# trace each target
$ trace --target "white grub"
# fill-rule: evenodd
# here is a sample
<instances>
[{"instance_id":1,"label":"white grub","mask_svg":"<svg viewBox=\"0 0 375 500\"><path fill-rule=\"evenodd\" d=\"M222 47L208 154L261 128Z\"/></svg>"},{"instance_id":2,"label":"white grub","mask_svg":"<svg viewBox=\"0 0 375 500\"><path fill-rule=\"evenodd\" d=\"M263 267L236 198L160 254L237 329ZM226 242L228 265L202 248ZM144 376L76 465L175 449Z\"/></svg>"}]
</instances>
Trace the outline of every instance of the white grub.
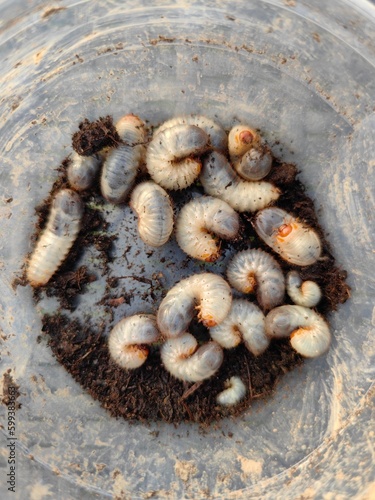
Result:
<instances>
[{"instance_id":1,"label":"white grub","mask_svg":"<svg viewBox=\"0 0 375 500\"><path fill-rule=\"evenodd\" d=\"M222 323L210 329L210 334L213 339L224 348L228 349L236 347L243 341L246 347L253 355L257 356L261 354L268 348L270 341L265 332L265 317L261 310L254 304L246 300L240 299L234 299L228 315Z\"/></svg>"},{"instance_id":2,"label":"white grub","mask_svg":"<svg viewBox=\"0 0 375 500\"><path fill-rule=\"evenodd\" d=\"M226 281L219 276L212 273L203 273L194 275L180 281L173 287L169 291L161 303L157 315L157 319L158 327L165 337L170 338L176 337L187 331L190 323L194 316L196 310L198 310L198 320L205 326L209 328L221 323L225 318L230 310L232 299L230 287Z\"/></svg>"},{"instance_id":3,"label":"white grub","mask_svg":"<svg viewBox=\"0 0 375 500\"><path fill-rule=\"evenodd\" d=\"M217 260L220 255L220 243L211 235L213 234L227 240L232 239L237 235L239 228L239 215L224 201L213 197L205 196L193 200L186 204L181 210L177 218L175 235L178 244L182 250L192 257L207 262L213 262Z\"/></svg>"},{"instance_id":4,"label":"white grub","mask_svg":"<svg viewBox=\"0 0 375 500\"><path fill-rule=\"evenodd\" d=\"M256 215L253 224L258 235L276 252L285 260L293 264L304 266L310 265L315 263L321 255L322 247L320 239L316 232L311 228L282 209L275 207L271 207L260 211Z\"/></svg>"},{"instance_id":5,"label":"white grub","mask_svg":"<svg viewBox=\"0 0 375 500\"><path fill-rule=\"evenodd\" d=\"M225 201L234 209L240 212L250 211L254 212L267 206L274 201L280 196L280 190L270 183L263 181L246 181L235 173L225 156L213 150L204 160L200 180L206 193L219 198Z\"/></svg>"},{"instance_id":6,"label":"white grub","mask_svg":"<svg viewBox=\"0 0 375 500\"><path fill-rule=\"evenodd\" d=\"M67 175L70 186L77 191L81 191L89 189L92 186L98 175L102 161L100 155L82 156L75 152L73 152L70 163L67 170Z\"/></svg>"},{"instance_id":7,"label":"white grub","mask_svg":"<svg viewBox=\"0 0 375 500\"><path fill-rule=\"evenodd\" d=\"M247 125L241 124L233 127L230 131L228 135L228 148L230 157L232 161L238 160L241 157L248 151L253 148L259 145L261 140L259 134L253 129Z\"/></svg>"},{"instance_id":8,"label":"white grub","mask_svg":"<svg viewBox=\"0 0 375 500\"><path fill-rule=\"evenodd\" d=\"M133 186L145 154L146 131L144 122L137 116L131 114L125 116L116 124L116 128L122 141L119 147L110 150L104 162L101 177L101 191L103 196L107 201L117 204L124 202Z\"/></svg>"},{"instance_id":9,"label":"white grub","mask_svg":"<svg viewBox=\"0 0 375 500\"><path fill-rule=\"evenodd\" d=\"M270 172L272 165L272 155L270 149L264 145L252 148L248 151L240 158L233 162L233 167L242 178L249 181L258 181L262 179Z\"/></svg>"},{"instance_id":10,"label":"white grub","mask_svg":"<svg viewBox=\"0 0 375 500\"><path fill-rule=\"evenodd\" d=\"M150 314L138 314L124 318L118 322L110 332L108 340L108 348L111 357L116 364L125 369L134 369L139 367L144 363L147 358L149 350L147 345L156 342L159 338L160 334L157 328L155 316Z\"/></svg>"},{"instance_id":11,"label":"white grub","mask_svg":"<svg viewBox=\"0 0 375 500\"><path fill-rule=\"evenodd\" d=\"M214 375L221 365L223 360L223 352L221 347L215 342L211 341L203 345L198 348L198 343L194 336L189 333L184 333L176 338L169 339L161 346L161 359L166 369L175 377L182 380L192 382L196 382L204 380Z\"/></svg>"},{"instance_id":12,"label":"white grub","mask_svg":"<svg viewBox=\"0 0 375 500\"><path fill-rule=\"evenodd\" d=\"M154 135L147 149L147 154L146 165L149 173L153 180L166 189L173 190L178 190L183 189L191 185L198 176L201 170L201 160L197 157L207 149L209 142L209 137L202 129L193 125L179 124L164 130Z\"/></svg>"},{"instance_id":13,"label":"white grub","mask_svg":"<svg viewBox=\"0 0 375 500\"><path fill-rule=\"evenodd\" d=\"M272 155L270 149L265 145L261 144L261 139L258 133L253 129L246 125L237 125L230 130L228 137L228 146L230 157L234 168L241 177L249 181L258 181L265 177L271 169L272 165Z\"/></svg>"},{"instance_id":14,"label":"white grub","mask_svg":"<svg viewBox=\"0 0 375 500\"><path fill-rule=\"evenodd\" d=\"M173 118L165 122L156 130L155 134L163 131L168 128L175 127L173 126L183 124L188 125L193 125L202 129L209 137L211 147L225 153L227 149L228 138L226 133L222 127L211 119L205 116L193 114L194 115L184 115Z\"/></svg>"},{"instance_id":15,"label":"white grub","mask_svg":"<svg viewBox=\"0 0 375 500\"><path fill-rule=\"evenodd\" d=\"M225 382L225 389L217 395L216 399L219 404L225 406L233 406L237 404L245 397L247 390L245 385L239 376L233 376Z\"/></svg>"},{"instance_id":16,"label":"white grub","mask_svg":"<svg viewBox=\"0 0 375 500\"><path fill-rule=\"evenodd\" d=\"M293 348L301 355L307 357L317 357L323 354L329 349L331 338L329 327L324 318L311 309L296 305L285 305L276 308L269 312L265 322L266 334L271 338L281 338L290 336L290 341Z\"/></svg>"},{"instance_id":17,"label":"white grub","mask_svg":"<svg viewBox=\"0 0 375 500\"><path fill-rule=\"evenodd\" d=\"M255 293L259 304L264 310L269 310L282 303L284 298L285 290L285 280L280 266L276 260L269 254L260 249L251 249L237 253L230 262L227 269L227 277L229 282L234 288L243 293Z\"/></svg>"},{"instance_id":18,"label":"white grub","mask_svg":"<svg viewBox=\"0 0 375 500\"><path fill-rule=\"evenodd\" d=\"M173 229L173 210L171 201L168 194L162 187L151 181L147 181L137 185L132 192L129 204L134 209L138 216L138 231L141 238L146 244L155 247L160 247L168 241Z\"/></svg>"},{"instance_id":19,"label":"white grub","mask_svg":"<svg viewBox=\"0 0 375 500\"><path fill-rule=\"evenodd\" d=\"M32 287L36 287L41 286L46 284L62 264L69 252L77 236L80 229L82 216L84 211L84 206L80 197L75 191L68 189L63 189L57 193L52 203L47 223L37 242L28 264L26 277Z\"/></svg>"},{"instance_id":20,"label":"white grub","mask_svg":"<svg viewBox=\"0 0 375 500\"><path fill-rule=\"evenodd\" d=\"M322 296L321 290L319 286L316 282L309 280L303 281L299 275L297 271L291 271L287 274L286 283L286 289L289 296L296 305L307 307L312 307L316 306L319 302Z\"/></svg>"}]
</instances>

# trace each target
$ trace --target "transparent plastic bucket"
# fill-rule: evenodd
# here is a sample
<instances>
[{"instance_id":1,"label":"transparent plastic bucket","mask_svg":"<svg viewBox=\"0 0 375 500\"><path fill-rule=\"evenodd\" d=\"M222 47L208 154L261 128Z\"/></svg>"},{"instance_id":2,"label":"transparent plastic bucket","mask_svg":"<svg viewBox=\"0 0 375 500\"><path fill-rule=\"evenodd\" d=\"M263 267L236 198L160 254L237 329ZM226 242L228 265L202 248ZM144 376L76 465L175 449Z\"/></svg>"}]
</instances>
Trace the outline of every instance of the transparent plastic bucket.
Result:
<instances>
[{"instance_id":1,"label":"transparent plastic bucket","mask_svg":"<svg viewBox=\"0 0 375 500\"><path fill-rule=\"evenodd\" d=\"M3 446L0 461L2 498L145 498L320 498L324 499L375 498L373 381L375 368L374 315L374 230L375 86L375 8L373 2L325 0L213 1L133 1L65 1L55 3L0 1L0 51L2 63L0 82L1 153L0 186L0 228L1 377L9 368L21 391L16 423L17 449L16 494L8 492L5 478L9 470L7 446ZM71 377L54 358L41 331L41 306L34 306L31 287L11 287L30 250L35 221L34 207L45 198L58 174L55 169L71 150L71 135L83 118L93 119L110 114L116 119L130 111L155 124L181 113L199 112L229 127L235 117L260 128L277 156L297 164L339 264L348 271L352 298L330 317L334 341L328 354L283 377L273 397L254 404L241 418L224 420L203 433L197 424L175 426L159 423L133 425L110 417ZM111 222L119 224L120 212L113 211ZM6 422L6 407L1 405L1 422ZM7 443L7 429L3 423L2 440ZM53 301L42 306L53 308Z\"/></svg>"}]
</instances>

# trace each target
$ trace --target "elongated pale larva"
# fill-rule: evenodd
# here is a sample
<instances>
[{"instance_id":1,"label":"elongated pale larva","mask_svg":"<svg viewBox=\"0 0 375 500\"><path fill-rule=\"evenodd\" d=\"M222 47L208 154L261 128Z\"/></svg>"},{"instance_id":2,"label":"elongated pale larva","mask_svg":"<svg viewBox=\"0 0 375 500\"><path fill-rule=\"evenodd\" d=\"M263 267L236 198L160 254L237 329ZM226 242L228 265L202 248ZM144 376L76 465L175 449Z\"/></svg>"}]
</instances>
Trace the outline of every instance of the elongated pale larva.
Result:
<instances>
[{"instance_id":1,"label":"elongated pale larva","mask_svg":"<svg viewBox=\"0 0 375 500\"><path fill-rule=\"evenodd\" d=\"M204 130L209 137L211 147L218 150L223 153L225 153L227 149L228 138L226 133L222 127L208 117L201 115L196 115L185 115L176 117L166 121L154 132L156 134L174 126L177 125L183 124L196 126Z\"/></svg>"},{"instance_id":2,"label":"elongated pale larva","mask_svg":"<svg viewBox=\"0 0 375 500\"><path fill-rule=\"evenodd\" d=\"M246 152L255 147L259 145L261 140L259 134L253 129L246 125L241 124L233 127L230 131L228 135L228 148L231 160L233 161L238 159L243 156Z\"/></svg>"},{"instance_id":3,"label":"elongated pale larva","mask_svg":"<svg viewBox=\"0 0 375 500\"><path fill-rule=\"evenodd\" d=\"M75 190L80 191L88 189L92 186L98 175L102 161L101 157L99 155L87 156L82 156L75 152L71 156L71 162L68 167L67 171L67 175L70 186Z\"/></svg>"},{"instance_id":4,"label":"elongated pale larva","mask_svg":"<svg viewBox=\"0 0 375 500\"><path fill-rule=\"evenodd\" d=\"M156 134L151 141L147 150L147 157L146 166L153 180L166 189L175 190L183 189L191 185L198 176L201 170L201 161L197 156L201 154L207 149L209 142L209 137L202 129L193 125L180 124L166 129Z\"/></svg>"},{"instance_id":5,"label":"elongated pale larva","mask_svg":"<svg viewBox=\"0 0 375 500\"><path fill-rule=\"evenodd\" d=\"M244 384L239 376L233 376L225 382L225 389L217 395L216 399L218 403L224 406L233 406L240 402L245 396L247 391L245 384Z\"/></svg>"},{"instance_id":6,"label":"elongated pale larva","mask_svg":"<svg viewBox=\"0 0 375 500\"><path fill-rule=\"evenodd\" d=\"M226 281L219 276L212 273L203 273L191 276L178 282L167 294L161 303L157 315L157 321L160 331L168 338L176 337L187 331L190 323L194 316L196 310L198 310L198 318L205 326L209 328L221 323L225 318L230 310L232 299L230 287Z\"/></svg>"},{"instance_id":7,"label":"elongated pale larva","mask_svg":"<svg viewBox=\"0 0 375 500\"><path fill-rule=\"evenodd\" d=\"M157 328L155 316L150 314L137 314L125 318L118 322L110 332L108 340L108 348L111 356L115 363L125 369L134 369L139 367L144 363L147 358L149 350L147 345L157 341L160 335Z\"/></svg>"},{"instance_id":8,"label":"elongated pale larva","mask_svg":"<svg viewBox=\"0 0 375 500\"><path fill-rule=\"evenodd\" d=\"M27 279L33 287L41 286L46 284L64 261L76 238L80 229L84 206L79 195L71 189L64 189L59 191L53 200L49 216L46 227L40 236L38 240L27 267Z\"/></svg>"},{"instance_id":9,"label":"elongated pale larva","mask_svg":"<svg viewBox=\"0 0 375 500\"><path fill-rule=\"evenodd\" d=\"M130 202L130 206L134 209L138 216L138 228L139 234L143 241L150 246L157 247L161 246L167 242L173 230L173 208L168 194L162 187L151 181L146 181L136 186L131 195Z\"/></svg>"},{"instance_id":10,"label":"elongated pale larva","mask_svg":"<svg viewBox=\"0 0 375 500\"><path fill-rule=\"evenodd\" d=\"M101 191L104 198L113 203L118 204L124 202L134 184L137 173L143 160L145 151L146 133L144 122L138 117L134 115L126 115L116 124L116 128L123 142L119 147L110 151L105 159L101 176Z\"/></svg>"},{"instance_id":11,"label":"elongated pale larva","mask_svg":"<svg viewBox=\"0 0 375 500\"><path fill-rule=\"evenodd\" d=\"M265 332L265 317L261 310L254 304L248 301L241 299L234 299L228 315L222 323L210 329L210 335L218 344L227 349L234 348L243 341L248 350L256 356L260 355L268 348L270 341Z\"/></svg>"},{"instance_id":12,"label":"elongated pale larva","mask_svg":"<svg viewBox=\"0 0 375 500\"><path fill-rule=\"evenodd\" d=\"M227 277L229 282L234 288L243 293L255 293L259 304L264 310L269 310L282 303L284 298L285 290L285 280L280 265L272 256L260 249L251 249L237 253L230 262L227 269Z\"/></svg>"},{"instance_id":13,"label":"elongated pale larva","mask_svg":"<svg viewBox=\"0 0 375 500\"><path fill-rule=\"evenodd\" d=\"M203 345L198 348L198 343L194 336L189 333L185 333L176 338L169 339L161 346L161 359L166 369L175 377L182 380L192 382L197 382L211 377L221 366L223 359L223 352L220 346L215 342L211 341Z\"/></svg>"},{"instance_id":14,"label":"elongated pale larva","mask_svg":"<svg viewBox=\"0 0 375 500\"><path fill-rule=\"evenodd\" d=\"M177 218L176 225L176 238L177 242L184 252L194 258L209 262L214 262L220 255L220 246L218 241L212 235L212 233L224 239L232 239L237 235L239 228L239 218L237 213L224 201L214 197L204 196L204 197L192 200L182 208Z\"/></svg>"},{"instance_id":15,"label":"elongated pale larva","mask_svg":"<svg viewBox=\"0 0 375 500\"><path fill-rule=\"evenodd\" d=\"M320 239L316 232L310 227L300 221L282 209L276 207L272 207L260 211L256 214L253 225L258 235L276 252L285 260L293 264L304 266L310 265L316 262L321 255L322 247Z\"/></svg>"},{"instance_id":16,"label":"elongated pale larva","mask_svg":"<svg viewBox=\"0 0 375 500\"><path fill-rule=\"evenodd\" d=\"M263 181L253 182L244 180L235 173L225 156L213 150L204 160L200 180L206 193L219 198L227 202L231 207L240 212L250 211L253 212L262 209L280 197L280 190L270 183Z\"/></svg>"},{"instance_id":17,"label":"elongated pale larva","mask_svg":"<svg viewBox=\"0 0 375 500\"><path fill-rule=\"evenodd\" d=\"M290 336L290 341L293 348L300 354L306 357L318 357L327 351L330 345L331 337L328 325L325 320L321 316L311 309L296 305L286 305L275 308L267 314L265 323L266 333L269 337L280 338Z\"/></svg>"},{"instance_id":18,"label":"elongated pale larva","mask_svg":"<svg viewBox=\"0 0 375 500\"><path fill-rule=\"evenodd\" d=\"M295 304L306 307L313 307L317 305L323 295L319 286L316 282L308 280L304 281L303 282L297 271L291 271L287 274L286 283L286 289L288 294Z\"/></svg>"}]
</instances>

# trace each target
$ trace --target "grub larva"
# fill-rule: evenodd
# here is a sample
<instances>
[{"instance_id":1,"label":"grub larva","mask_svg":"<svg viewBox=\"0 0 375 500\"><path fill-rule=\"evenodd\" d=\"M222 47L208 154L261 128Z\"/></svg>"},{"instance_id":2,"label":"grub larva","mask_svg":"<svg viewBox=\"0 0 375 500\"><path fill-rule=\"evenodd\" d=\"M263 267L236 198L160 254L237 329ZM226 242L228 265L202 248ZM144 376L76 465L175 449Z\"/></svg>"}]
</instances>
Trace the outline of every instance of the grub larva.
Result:
<instances>
[{"instance_id":1,"label":"grub larva","mask_svg":"<svg viewBox=\"0 0 375 500\"><path fill-rule=\"evenodd\" d=\"M265 332L265 317L261 310L254 304L246 300L240 299L233 299L231 308L227 316L222 323L210 329L211 338L224 348L229 349L237 346L243 341L248 350L256 356L260 355L268 348L270 341Z\"/></svg>"},{"instance_id":2,"label":"grub larva","mask_svg":"<svg viewBox=\"0 0 375 500\"><path fill-rule=\"evenodd\" d=\"M311 228L287 212L277 207L271 207L260 211L256 214L253 225L260 238L285 260L293 264L304 266L310 265L316 262L321 255L322 247L320 239L316 232Z\"/></svg>"},{"instance_id":3,"label":"grub larva","mask_svg":"<svg viewBox=\"0 0 375 500\"><path fill-rule=\"evenodd\" d=\"M82 156L75 152L73 152L70 163L67 170L67 175L70 186L77 191L82 191L88 189L92 186L98 175L102 161L101 157L99 155L87 156Z\"/></svg>"},{"instance_id":4,"label":"grub larva","mask_svg":"<svg viewBox=\"0 0 375 500\"><path fill-rule=\"evenodd\" d=\"M215 342L211 341L203 345L198 348L198 343L194 336L189 333L184 333L176 338L167 339L161 348L161 358L166 370L170 372L173 376L184 381L195 382L201 381L211 377L221 366L223 359L223 352L220 346Z\"/></svg>"},{"instance_id":5,"label":"grub larva","mask_svg":"<svg viewBox=\"0 0 375 500\"><path fill-rule=\"evenodd\" d=\"M64 261L70 250L77 236L80 229L82 216L84 211L84 206L79 195L71 189L64 189L59 191L53 200L49 216L46 227L40 236L38 240L27 267L27 279L33 287L41 286L46 284Z\"/></svg>"},{"instance_id":6,"label":"grub larva","mask_svg":"<svg viewBox=\"0 0 375 500\"><path fill-rule=\"evenodd\" d=\"M146 165L149 173L155 182L159 183L164 189L175 190L184 189L192 184L198 176L201 170L201 161L197 156L201 154L207 149L209 142L209 137L202 129L193 125L179 124L164 130L154 135L147 149L147 158Z\"/></svg>"},{"instance_id":7,"label":"grub larva","mask_svg":"<svg viewBox=\"0 0 375 500\"><path fill-rule=\"evenodd\" d=\"M158 327L165 337L169 338L176 337L187 331L190 323L194 316L196 310L198 310L198 319L205 326L209 328L221 323L225 318L230 310L232 298L230 287L226 281L219 276L212 273L204 273L194 275L180 281L170 290L162 301L158 310L157 317Z\"/></svg>"},{"instance_id":8,"label":"grub larva","mask_svg":"<svg viewBox=\"0 0 375 500\"><path fill-rule=\"evenodd\" d=\"M276 260L269 254L260 249L251 249L237 253L230 262L227 269L227 277L229 282L234 288L243 293L255 293L259 304L262 308L267 311L282 303L284 298L285 290L285 280L280 266Z\"/></svg>"},{"instance_id":9,"label":"grub larva","mask_svg":"<svg viewBox=\"0 0 375 500\"><path fill-rule=\"evenodd\" d=\"M331 337L328 325L324 319L317 313L311 309L296 305L285 305L276 308L269 312L265 322L266 334L271 338L281 338L290 336L290 342L293 348L300 354L306 357L318 357L327 351L330 345Z\"/></svg>"},{"instance_id":10,"label":"grub larva","mask_svg":"<svg viewBox=\"0 0 375 500\"><path fill-rule=\"evenodd\" d=\"M209 137L211 147L223 153L225 153L227 149L227 141L228 143L227 135L223 128L215 122L206 116L192 114L194 115L187 115L176 117L166 121L156 130L155 134L177 125L183 124L196 126L204 130Z\"/></svg>"},{"instance_id":11,"label":"grub larva","mask_svg":"<svg viewBox=\"0 0 375 500\"><path fill-rule=\"evenodd\" d=\"M201 260L209 262L214 262L220 255L220 244L212 235L212 233L224 239L232 239L237 235L239 228L239 219L238 215L227 203L220 199L208 196L205 196L200 198L194 199L185 205L181 210L177 218L175 235L178 244L182 250L192 257Z\"/></svg>"},{"instance_id":12,"label":"grub larva","mask_svg":"<svg viewBox=\"0 0 375 500\"><path fill-rule=\"evenodd\" d=\"M219 198L225 201L236 210L240 212L248 211L253 212L262 209L280 197L280 190L270 183L263 181L246 181L237 175L230 165L225 156L213 150L204 160L200 180L206 193Z\"/></svg>"},{"instance_id":13,"label":"grub larva","mask_svg":"<svg viewBox=\"0 0 375 500\"><path fill-rule=\"evenodd\" d=\"M134 184L135 179L138 172L145 153L146 132L144 122L137 116L131 114L125 116L116 124L116 128L121 138L122 142L117 148L110 150L104 162L101 177L101 191L104 198L110 202L117 204L124 202Z\"/></svg>"},{"instance_id":14,"label":"grub larva","mask_svg":"<svg viewBox=\"0 0 375 500\"><path fill-rule=\"evenodd\" d=\"M286 289L289 296L296 305L307 307L313 307L317 305L323 295L319 286L316 282L309 280L303 281L299 275L297 271L291 271L287 274L286 281Z\"/></svg>"},{"instance_id":15,"label":"grub larva","mask_svg":"<svg viewBox=\"0 0 375 500\"><path fill-rule=\"evenodd\" d=\"M262 179L270 172L272 165L272 155L270 149L265 145L261 143L261 139L258 133L253 129L245 125L237 125L230 130L228 137L228 147L231 160L234 168L241 177L249 181L257 181Z\"/></svg>"},{"instance_id":16,"label":"grub larva","mask_svg":"<svg viewBox=\"0 0 375 500\"><path fill-rule=\"evenodd\" d=\"M245 385L239 376L232 376L231 378L225 381L225 389L217 395L216 399L219 404L225 406L233 406L237 404L245 397L247 390Z\"/></svg>"},{"instance_id":17,"label":"grub larva","mask_svg":"<svg viewBox=\"0 0 375 500\"><path fill-rule=\"evenodd\" d=\"M248 151L240 158L233 162L233 167L242 178L249 181L258 181L262 179L270 172L272 165L272 156L271 152L267 146L259 146L252 148Z\"/></svg>"},{"instance_id":18,"label":"grub larva","mask_svg":"<svg viewBox=\"0 0 375 500\"><path fill-rule=\"evenodd\" d=\"M240 125L233 126L228 135L228 148L230 157L232 161L239 159L243 155L252 148L257 147L260 143L260 137L258 133L253 129L246 125L240 124Z\"/></svg>"},{"instance_id":19,"label":"grub larva","mask_svg":"<svg viewBox=\"0 0 375 500\"><path fill-rule=\"evenodd\" d=\"M173 229L173 208L168 194L162 187L151 181L146 181L136 186L131 195L129 204L134 209L138 216L138 229L141 239L147 244L154 247L159 247L167 242Z\"/></svg>"},{"instance_id":20,"label":"grub larva","mask_svg":"<svg viewBox=\"0 0 375 500\"><path fill-rule=\"evenodd\" d=\"M138 314L124 318L118 322L111 331L108 338L108 347L110 355L114 362L125 369L134 369L139 367L144 363L147 358L149 350L147 345L156 342L160 335L156 323L156 319L154 315L148 314Z\"/></svg>"}]
</instances>

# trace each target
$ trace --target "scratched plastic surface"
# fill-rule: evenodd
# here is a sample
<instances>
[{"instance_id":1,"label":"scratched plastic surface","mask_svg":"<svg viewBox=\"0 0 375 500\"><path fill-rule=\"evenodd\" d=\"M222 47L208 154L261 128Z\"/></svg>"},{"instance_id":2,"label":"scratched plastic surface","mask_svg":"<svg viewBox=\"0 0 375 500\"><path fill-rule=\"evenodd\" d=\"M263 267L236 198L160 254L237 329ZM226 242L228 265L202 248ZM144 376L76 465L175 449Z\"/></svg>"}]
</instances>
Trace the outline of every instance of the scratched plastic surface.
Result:
<instances>
[{"instance_id":1,"label":"scratched plastic surface","mask_svg":"<svg viewBox=\"0 0 375 500\"><path fill-rule=\"evenodd\" d=\"M321 499L374 498L374 387L375 353L374 330L374 184L373 180L375 112L375 6L369 2L311 0L219 2L208 0L154 2L152 9L145 0L97 2L65 0L49 4L43 1L0 2L0 51L2 63L0 102L0 136L1 158L0 181L0 293L2 348L1 375L9 368L20 389L22 406L17 415L17 493L10 498L204 498L317 498ZM203 433L194 425L173 426L158 424L128 426L127 422L110 418L58 364L41 335L41 313L57 306L51 299L34 306L30 287L11 288L31 247L35 205L45 198L57 174L55 169L70 151L70 137L81 119L111 114L117 119L126 112L133 112L155 124L180 113L200 112L229 126L233 117L248 121L263 130L275 154L301 167L301 177L314 201L338 262L348 271L352 298L330 317L334 340L327 356L309 362L283 379L272 398L257 404L236 421L225 421ZM120 233L119 255L112 273L129 272L120 257L131 241L130 257L140 251L131 271L135 274L145 260L145 247L134 238L135 224L129 209L108 209L111 229ZM102 296L104 283L97 281L74 314L96 321L104 312L93 304ZM176 280L175 269L181 256L169 245L162 251L171 264L163 270L166 287ZM8 498L3 478L8 470L6 449L2 447L0 462L2 498ZM147 260L146 273L148 277L161 271L157 255ZM143 283L137 284L124 280L124 291L141 297ZM86 263L94 265L96 256L88 253ZM5 422L5 408L1 405L1 423ZM139 306L134 300L123 312Z\"/></svg>"}]
</instances>

